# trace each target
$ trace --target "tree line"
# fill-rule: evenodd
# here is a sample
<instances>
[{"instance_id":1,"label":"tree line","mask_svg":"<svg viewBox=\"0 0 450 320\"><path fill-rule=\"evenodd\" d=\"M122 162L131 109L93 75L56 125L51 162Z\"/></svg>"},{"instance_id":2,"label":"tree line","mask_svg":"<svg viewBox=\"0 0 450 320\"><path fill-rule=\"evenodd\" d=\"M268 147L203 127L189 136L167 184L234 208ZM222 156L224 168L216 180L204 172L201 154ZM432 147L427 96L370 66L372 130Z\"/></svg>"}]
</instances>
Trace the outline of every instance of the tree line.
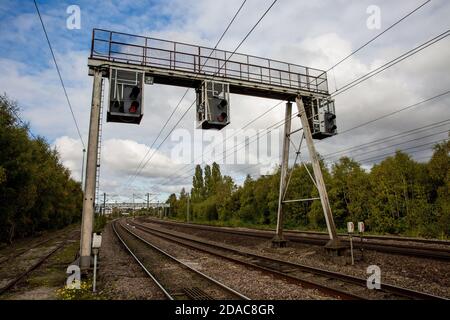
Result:
<instances>
[{"instance_id":1,"label":"tree line","mask_svg":"<svg viewBox=\"0 0 450 320\"><path fill-rule=\"evenodd\" d=\"M450 141L434 145L433 155L427 163L419 163L403 152L397 151L395 155L385 159L366 171L361 164L350 158L343 157L329 168L322 163L322 168L337 229L345 230L347 221L365 221L367 231L375 233L444 238L450 237ZM218 163L203 167L196 165L190 195L183 188L179 195L171 194L166 202L171 204L170 214L173 219L186 220L188 201L191 221L240 226L272 226L276 225L280 174L280 167L273 174L261 176L255 179L248 175L242 186L237 186L230 176L222 176ZM289 203L285 205L285 226L289 228L320 230L325 230L326 226L320 201ZM285 199L302 199L318 197L318 192L312 182L308 172L314 172L310 163L304 165L296 165L289 173L293 170L288 190Z\"/></svg>"},{"instance_id":2,"label":"tree line","mask_svg":"<svg viewBox=\"0 0 450 320\"><path fill-rule=\"evenodd\" d=\"M42 137L29 137L28 126L22 122L18 116L19 108L16 102L12 101L5 95L0 95L0 233L0 243L11 243L16 239L35 235L45 230L58 229L80 220L82 208L82 193L81 184L70 177L70 171L64 167L58 154Z\"/></svg>"}]
</instances>

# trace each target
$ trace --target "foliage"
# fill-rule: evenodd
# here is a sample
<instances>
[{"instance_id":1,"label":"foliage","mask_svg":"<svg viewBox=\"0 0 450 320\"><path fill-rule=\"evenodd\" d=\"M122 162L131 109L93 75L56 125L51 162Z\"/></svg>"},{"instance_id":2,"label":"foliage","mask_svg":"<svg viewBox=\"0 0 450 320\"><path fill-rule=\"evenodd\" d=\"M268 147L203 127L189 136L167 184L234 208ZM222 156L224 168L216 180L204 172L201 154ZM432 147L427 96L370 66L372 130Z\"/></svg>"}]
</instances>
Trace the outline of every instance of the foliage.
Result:
<instances>
[{"instance_id":1,"label":"foliage","mask_svg":"<svg viewBox=\"0 0 450 320\"><path fill-rule=\"evenodd\" d=\"M56 290L56 295L58 299L63 300L102 300L107 298L100 293L93 293L92 290L93 288L92 283L92 279L88 279L85 281L80 281L80 288L70 288L66 287L62 288Z\"/></svg>"},{"instance_id":2,"label":"foliage","mask_svg":"<svg viewBox=\"0 0 450 320\"><path fill-rule=\"evenodd\" d=\"M79 220L81 215L82 201L81 184L70 178L70 172L62 164L58 154L42 137L30 138L28 134L28 127L21 122L17 115L19 110L16 103L10 100L5 96L0 96L0 158L0 242L12 243L14 239L33 235L45 230L61 228Z\"/></svg>"},{"instance_id":3,"label":"foliage","mask_svg":"<svg viewBox=\"0 0 450 320\"><path fill-rule=\"evenodd\" d=\"M108 221L108 219L106 215L102 215L98 214L95 216L93 232L96 233L101 233L106 225Z\"/></svg>"},{"instance_id":4,"label":"foliage","mask_svg":"<svg viewBox=\"0 0 450 320\"><path fill-rule=\"evenodd\" d=\"M370 171L364 170L359 163L347 157L343 157L329 169L322 163L322 169L337 229L345 229L348 221L364 221L368 232L379 233L400 234L414 236L448 238L450 234L450 141L435 146L433 155L428 163L418 163L405 153L399 152L372 167ZM194 183L191 193L191 217L197 222L220 225L241 226L275 226L277 217L280 171L280 167L271 175L262 176L257 179L247 176L242 186L236 186L231 177L221 175L219 165L213 162L212 166L207 165L204 170L198 165L193 179ZM284 206L286 227L301 229L325 229L326 225L320 200L289 203ZM301 199L318 198L318 193L311 180L313 172L311 164L297 165L289 171L290 181L285 199ZM172 205L172 218L185 221L187 196L183 190L179 198L173 193L167 201Z\"/></svg>"}]
</instances>

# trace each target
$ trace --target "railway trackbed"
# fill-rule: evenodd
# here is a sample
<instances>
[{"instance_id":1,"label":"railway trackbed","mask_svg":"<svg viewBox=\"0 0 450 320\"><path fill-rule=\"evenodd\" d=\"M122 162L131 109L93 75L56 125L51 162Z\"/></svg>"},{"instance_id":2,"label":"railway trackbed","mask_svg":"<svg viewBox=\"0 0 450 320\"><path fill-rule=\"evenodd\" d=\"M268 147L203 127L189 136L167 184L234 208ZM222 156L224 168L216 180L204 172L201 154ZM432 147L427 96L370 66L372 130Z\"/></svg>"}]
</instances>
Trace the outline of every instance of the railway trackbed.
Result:
<instances>
[{"instance_id":1,"label":"railway trackbed","mask_svg":"<svg viewBox=\"0 0 450 320\"><path fill-rule=\"evenodd\" d=\"M0 271L7 271L5 272L0 272L0 296L4 294L13 288L17 284L40 266L57 252L65 246L71 238L73 234L63 239L56 239L56 242L54 245L50 245L50 250L45 252L44 256L39 256L35 258L30 258L31 263L27 265L24 269L19 268L18 264L14 264L14 268L3 266L7 262L14 261L14 259L19 259L24 256L31 253L34 249L44 245L48 245L50 241L55 239L51 239L45 240L22 251L18 254L11 255L7 260L1 262L3 268Z\"/></svg>"},{"instance_id":2,"label":"railway trackbed","mask_svg":"<svg viewBox=\"0 0 450 320\"><path fill-rule=\"evenodd\" d=\"M367 280L365 279L317 268L242 251L229 246L215 243L166 229L161 229L148 226L129 221L129 224L140 230L174 243L193 249L201 251L250 267L259 269L280 277L294 281L300 282L303 286L317 289L327 294L343 299L364 299L387 300L414 299L425 300L436 299L440 300L445 298L440 297L384 283L381 284L381 288L377 290L369 290L367 287Z\"/></svg>"},{"instance_id":3,"label":"railway trackbed","mask_svg":"<svg viewBox=\"0 0 450 320\"><path fill-rule=\"evenodd\" d=\"M155 283L169 300L250 300L249 298L233 289L201 272L194 269L133 232L132 228L126 226L116 221L111 224L114 232L127 251L129 252L144 271Z\"/></svg>"},{"instance_id":4,"label":"railway trackbed","mask_svg":"<svg viewBox=\"0 0 450 320\"><path fill-rule=\"evenodd\" d=\"M371 250L386 253L446 261L450 261L450 242L442 240L433 240L399 237L377 236L364 236L361 242L359 238L354 238L353 245L355 249ZM273 238L274 232L265 230L256 230L227 228L205 225L193 224L189 224L171 221L166 221L151 218L147 221L160 224L205 231L217 232L246 237L251 237L265 239L269 239ZM329 239L326 234L318 232L284 231L284 236L288 241L299 243L324 246ZM349 246L349 241L343 235L341 238L342 242ZM440 247L430 246L432 245L437 245Z\"/></svg>"}]
</instances>

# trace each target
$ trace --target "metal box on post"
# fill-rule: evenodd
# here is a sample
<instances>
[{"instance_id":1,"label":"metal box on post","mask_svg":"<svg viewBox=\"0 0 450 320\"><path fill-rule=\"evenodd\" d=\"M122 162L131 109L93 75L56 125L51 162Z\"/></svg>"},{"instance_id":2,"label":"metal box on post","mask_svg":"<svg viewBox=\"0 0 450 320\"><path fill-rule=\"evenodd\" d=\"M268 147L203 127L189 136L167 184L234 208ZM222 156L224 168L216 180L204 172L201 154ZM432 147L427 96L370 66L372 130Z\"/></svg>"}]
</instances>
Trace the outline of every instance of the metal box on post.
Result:
<instances>
[{"instance_id":1,"label":"metal box on post","mask_svg":"<svg viewBox=\"0 0 450 320\"><path fill-rule=\"evenodd\" d=\"M110 68L110 72L109 79L110 83L109 102L107 116L107 122L113 122L139 124L143 116L143 104L144 100L143 96L144 82L144 73L139 71L125 70L117 68Z\"/></svg>"},{"instance_id":2,"label":"metal box on post","mask_svg":"<svg viewBox=\"0 0 450 320\"><path fill-rule=\"evenodd\" d=\"M206 80L202 82L201 87L196 90L197 120L197 128L204 129L221 129L230 123L230 107L229 88L229 84L220 82Z\"/></svg>"},{"instance_id":3,"label":"metal box on post","mask_svg":"<svg viewBox=\"0 0 450 320\"><path fill-rule=\"evenodd\" d=\"M327 138L333 136L337 134L336 118L335 111L334 100L329 100L317 98L311 100L311 120L310 122L311 126L311 130L313 138L319 140Z\"/></svg>"}]
</instances>

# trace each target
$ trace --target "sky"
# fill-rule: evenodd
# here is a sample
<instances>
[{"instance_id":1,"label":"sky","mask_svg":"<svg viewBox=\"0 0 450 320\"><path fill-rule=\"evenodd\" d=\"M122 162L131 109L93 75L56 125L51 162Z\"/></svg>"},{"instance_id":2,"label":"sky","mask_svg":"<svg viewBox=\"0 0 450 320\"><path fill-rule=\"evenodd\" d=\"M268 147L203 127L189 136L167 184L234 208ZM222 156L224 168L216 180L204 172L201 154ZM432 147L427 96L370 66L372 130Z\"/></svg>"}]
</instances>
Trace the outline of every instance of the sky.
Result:
<instances>
[{"instance_id":1,"label":"sky","mask_svg":"<svg viewBox=\"0 0 450 320\"><path fill-rule=\"evenodd\" d=\"M376 118L450 90L450 39L446 38L353 88L335 97L338 132L343 133L317 143L317 149L330 166L339 156L347 155L361 162L366 170L397 149L403 149L419 161L426 161L431 154L432 142L446 139L449 122L369 147L338 153L334 158L325 155L450 119L450 94L347 132L347 130ZM195 99L195 91L190 89L160 137L150 151L154 140L185 92L184 88L160 85L145 86L145 112L141 125L110 123L103 122L100 192L107 192L109 200L142 199L146 193L154 193L154 201L164 201L170 193L180 191L183 186L190 190L193 165L203 162L210 163L211 158L206 151L203 159L193 156L184 164L180 164L179 139L190 135L195 147L220 144L221 140L281 101L231 94L231 124L219 132L195 130L195 109L190 110L181 121L176 123ZM93 79L88 74L87 60L89 56L93 27L198 45L213 47L241 4L242 0L92 1L39 1L38 3L84 142L87 143ZM387 1L363 0L279 0L243 44L238 52L289 62L325 70L426 1L406 0ZM80 180L83 150L32 0L0 0L0 90L19 103L23 120L29 123L33 134L42 136L59 151L62 161L71 171L74 179ZM449 29L450 1L432 0L415 13L328 73L330 93L359 77ZM272 133L270 161L253 163L258 151L255 144L228 157L228 163L221 166L223 173L232 176L239 185L248 173L255 177L268 172L279 163L282 131ZM233 51L273 0L248 0L220 44L219 49ZM284 118L284 102L237 134L237 143ZM70 29L66 24L72 12L67 9L74 4L80 8L80 28ZM144 156L156 152L136 178L132 178ZM379 24L368 24L374 16L373 6L379 9ZM156 149L173 126L174 131L157 151ZM300 121L295 117L292 128L300 128ZM242 164L236 164L241 155L247 155ZM301 138L294 135L293 142L297 146ZM296 155L291 149L291 164ZM306 150L301 157L308 160Z\"/></svg>"}]
</instances>

